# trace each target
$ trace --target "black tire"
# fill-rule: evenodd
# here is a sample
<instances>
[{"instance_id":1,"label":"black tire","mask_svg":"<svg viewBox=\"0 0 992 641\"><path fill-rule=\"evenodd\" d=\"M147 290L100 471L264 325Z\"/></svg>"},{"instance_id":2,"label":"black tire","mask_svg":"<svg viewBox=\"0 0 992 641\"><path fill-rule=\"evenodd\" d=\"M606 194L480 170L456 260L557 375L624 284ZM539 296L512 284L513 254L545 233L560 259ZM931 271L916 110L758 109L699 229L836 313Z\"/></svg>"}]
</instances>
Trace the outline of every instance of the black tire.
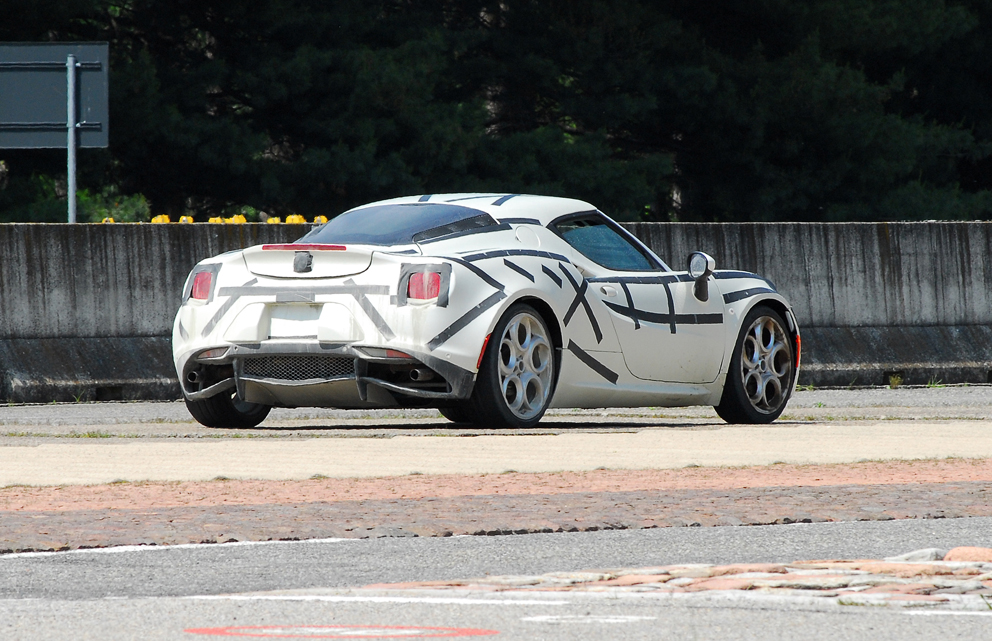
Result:
<instances>
[{"instance_id":1,"label":"black tire","mask_svg":"<svg viewBox=\"0 0 992 641\"><path fill-rule=\"evenodd\" d=\"M462 406L446 406L438 409L442 416L452 422L457 423L472 423L472 415L469 410Z\"/></svg>"},{"instance_id":2,"label":"black tire","mask_svg":"<svg viewBox=\"0 0 992 641\"><path fill-rule=\"evenodd\" d=\"M795 347L784 320L775 310L763 305L757 305L749 311L741 325L741 331L735 344L720 404L715 409L719 416L729 423L756 424L770 423L779 417L784 410L791 395L796 374L795 361Z\"/></svg>"},{"instance_id":3,"label":"black tire","mask_svg":"<svg viewBox=\"0 0 992 641\"><path fill-rule=\"evenodd\" d=\"M523 428L535 426L542 418L553 397L557 367L556 352L551 333L541 315L531 306L519 303L510 307L496 325L488 343L470 400L456 409L455 415L477 425L496 428ZM522 348L524 359L518 353Z\"/></svg>"},{"instance_id":4,"label":"black tire","mask_svg":"<svg viewBox=\"0 0 992 641\"><path fill-rule=\"evenodd\" d=\"M194 401L185 398L186 405L190 413L198 422L207 427L218 428L254 428L268 416L271 407L266 405L251 403L238 399L234 391L226 391L206 399Z\"/></svg>"}]
</instances>

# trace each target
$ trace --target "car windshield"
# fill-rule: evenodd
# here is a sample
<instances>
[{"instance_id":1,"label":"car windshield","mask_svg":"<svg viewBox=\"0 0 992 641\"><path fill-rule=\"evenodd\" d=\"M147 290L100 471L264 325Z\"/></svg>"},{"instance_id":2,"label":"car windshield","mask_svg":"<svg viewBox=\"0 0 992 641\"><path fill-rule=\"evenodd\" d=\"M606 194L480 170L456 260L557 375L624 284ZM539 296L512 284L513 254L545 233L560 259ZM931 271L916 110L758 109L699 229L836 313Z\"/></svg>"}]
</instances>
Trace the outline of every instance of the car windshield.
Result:
<instances>
[{"instance_id":1,"label":"car windshield","mask_svg":"<svg viewBox=\"0 0 992 641\"><path fill-rule=\"evenodd\" d=\"M409 244L424 241L475 228L499 225L497 221L484 212L464 206L436 203L408 203L404 204L390 204L363 208L343 213L305 235L296 242L339 244L362 244L386 246Z\"/></svg>"}]
</instances>

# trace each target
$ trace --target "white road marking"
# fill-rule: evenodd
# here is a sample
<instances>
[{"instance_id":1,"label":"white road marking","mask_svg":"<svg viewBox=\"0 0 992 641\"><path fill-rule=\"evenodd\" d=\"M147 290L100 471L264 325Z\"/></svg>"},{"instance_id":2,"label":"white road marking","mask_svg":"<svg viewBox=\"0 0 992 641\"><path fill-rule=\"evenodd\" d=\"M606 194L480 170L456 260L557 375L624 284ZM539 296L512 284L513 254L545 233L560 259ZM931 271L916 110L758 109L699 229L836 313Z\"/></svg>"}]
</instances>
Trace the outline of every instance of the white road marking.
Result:
<instances>
[{"instance_id":1,"label":"white road marking","mask_svg":"<svg viewBox=\"0 0 992 641\"><path fill-rule=\"evenodd\" d=\"M931 611L909 611L905 614L920 616L992 616L992 611L973 611L933 610Z\"/></svg>"},{"instance_id":2,"label":"white road marking","mask_svg":"<svg viewBox=\"0 0 992 641\"><path fill-rule=\"evenodd\" d=\"M620 623L626 623L655 620L658 617L648 616L624 615L539 615L541 616L524 617L520 621L544 623L607 623L611 624Z\"/></svg>"},{"instance_id":3,"label":"white road marking","mask_svg":"<svg viewBox=\"0 0 992 641\"><path fill-rule=\"evenodd\" d=\"M492 599L441 597L402 597L368 596L324 595L196 595L182 598L194 600L266 601L300 601L323 602L358 602L381 603L418 604L488 605L567 605L571 601L559 600L525 599Z\"/></svg>"},{"instance_id":4,"label":"white road marking","mask_svg":"<svg viewBox=\"0 0 992 641\"><path fill-rule=\"evenodd\" d=\"M0 554L0 561L8 559L33 558L46 557L58 555L95 554L116 554L134 552L165 551L172 550L207 548L215 549L221 547L247 547L309 543L334 543L359 541L363 539L341 538L276 541L244 541L221 543L204 543L165 545L132 545L97 548L78 549L62 551L25 552L4 554Z\"/></svg>"},{"instance_id":5,"label":"white road marking","mask_svg":"<svg viewBox=\"0 0 992 641\"><path fill-rule=\"evenodd\" d=\"M463 628L431 627L412 626L346 625L318 626L238 626L215 628L187 628L184 632L200 635L260 637L271 638L372 638L410 638L484 636L499 634L494 630Z\"/></svg>"}]
</instances>

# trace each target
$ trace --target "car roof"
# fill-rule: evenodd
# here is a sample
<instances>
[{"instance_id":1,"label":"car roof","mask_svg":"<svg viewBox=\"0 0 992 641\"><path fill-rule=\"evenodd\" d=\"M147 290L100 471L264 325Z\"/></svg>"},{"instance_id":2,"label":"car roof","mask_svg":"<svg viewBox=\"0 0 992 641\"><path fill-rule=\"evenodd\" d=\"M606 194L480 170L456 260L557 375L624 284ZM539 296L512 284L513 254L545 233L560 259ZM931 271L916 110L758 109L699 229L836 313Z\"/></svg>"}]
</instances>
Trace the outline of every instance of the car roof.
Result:
<instances>
[{"instance_id":1,"label":"car roof","mask_svg":"<svg viewBox=\"0 0 992 641\"><path fill-rule=\"evenodd\" d=\"M543 227L561 216L576 213L596 211L596 207L584 201L568 198L521 194L493 193L456 193L454 194L431 194L403 197L379 201L360 206L348 211L360 210L369 207L389 204L440 203L449 203L475 209L490 215L496 220L517 219L533 219Z\"/></svg>"}]
</instances>

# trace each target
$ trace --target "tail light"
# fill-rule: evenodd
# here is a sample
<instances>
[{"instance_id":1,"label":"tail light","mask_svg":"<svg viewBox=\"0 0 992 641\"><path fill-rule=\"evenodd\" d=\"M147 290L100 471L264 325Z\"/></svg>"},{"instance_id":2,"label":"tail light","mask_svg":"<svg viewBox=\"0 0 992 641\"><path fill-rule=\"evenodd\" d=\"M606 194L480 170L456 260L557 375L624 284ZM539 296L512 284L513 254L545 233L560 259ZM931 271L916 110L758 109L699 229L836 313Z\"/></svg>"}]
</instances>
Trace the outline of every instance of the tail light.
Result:
<instances>
[{"instance_id":1,"label":"tail light","mask_svg":"<svg viewBox=\"0 0 992 641\"><path fill-rule=\"evenodd\" d=\"M407 297L410 299L425 300L436 298L439 296L440 288L440 274L435 272L422 272L411 274L408 285Z\"/></svg>"},{"instance_id":2,"label":"tail light","mask_svg":"<svg viewBox=\"0 0 992 641\"><path fill-rule=\"evenodd\" d=\"M213 274L208 271L202 271L195 274L191 292L191 298L199 300L207 300L210 294L212 283Z\"/></svg>"}]
</instances>

